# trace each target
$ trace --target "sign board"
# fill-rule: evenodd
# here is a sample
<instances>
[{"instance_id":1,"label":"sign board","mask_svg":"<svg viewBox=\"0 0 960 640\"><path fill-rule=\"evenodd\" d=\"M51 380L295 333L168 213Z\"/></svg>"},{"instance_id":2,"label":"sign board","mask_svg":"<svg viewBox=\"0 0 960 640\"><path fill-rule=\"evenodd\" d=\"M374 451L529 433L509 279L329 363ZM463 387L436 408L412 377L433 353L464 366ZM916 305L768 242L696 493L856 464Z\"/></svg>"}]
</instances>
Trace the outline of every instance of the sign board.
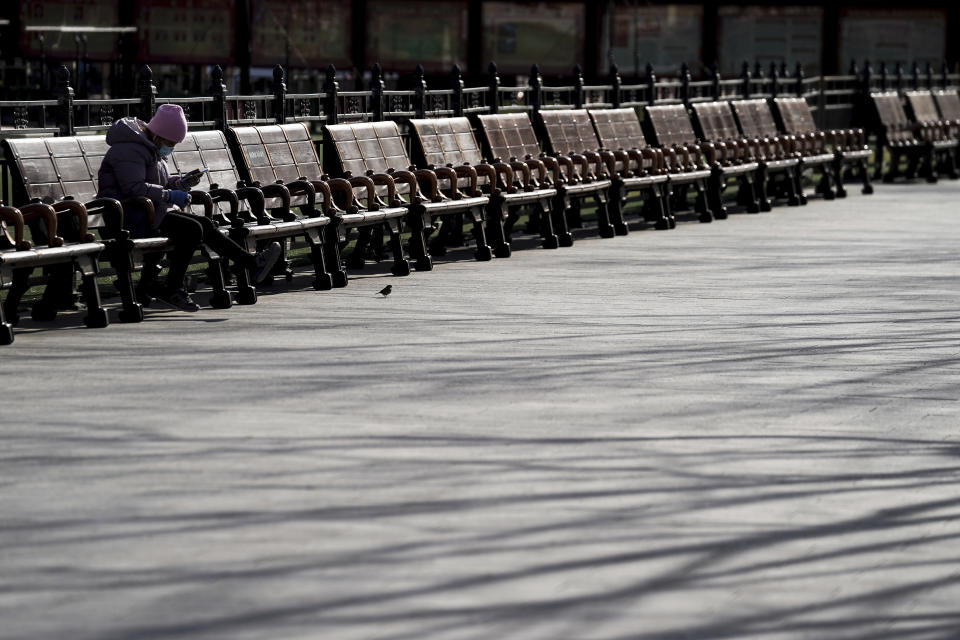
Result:
<instances>
[{"instance_id":1,"label":"sign board","mask_svg":"<svg viewBox=\"0 0 960 640\"><path fill-rule=\"evenodd\" d=\"M251 7L252 48L251 57L253 66L271 66L279 64L293 68L324 68L331 63L338 67L351 66L351 0L299 0L295 2L284 0L254 0Z\"/></svg>"},{"instance_id":2,"label":"sign board","mask_svg":"<svg viewBox=\"0 0 960 640\"><path fill-rule=\"evenodd\" d=\"M20 18L22 26L117 26L119 22L119 0L21 0L20 5ZM110 60L117 57L119 34L97 33L87 34L87 55L92 60ZM54 58L71 59L76 56L75 34L45 32L43 51L46 56ZM19 48L23 55L30 57L40 56L41 51L39 34L20 30Z\"/></svg>"},{"instance_id":3,"label":"sign board","mask_svg":"<svg viewBox=\"0 0 960 640\"><path fill-rule=\"evenodd\" d=\"M483 2L482 9L483 13L484 65L490 61L495 61L500 71L510 73L528 73L532 64L537 63L543 73L569 74L576 63L583 63L585 7L583 3L559 2L519 3L518 2Z\"/></svg>"},{"instance_id":4,"label":"sign board","mask_svg":"<svg viewBox=\"0 0 960 640\"><path fill-rule=\"evenodd\" d=\"M915 60L923 64L929 62L938 67L945 56L947 19L945 10L923 10L895 9L885 10L848 9L841 12L841 31L839 68L847 69L851 60L856 60L859 66L867 59L877 68L879 62L883 61L892 64L899 62L910 66Z\"/></svg>"},{"instance_id":5,"label":"sign board","mask_svg":"<svg viewBox=\"0 0 960 640\"><path fill-rule=\"evenodd\" d=\"M821 51L823 28L823 11L821 7L790 6L747 6L727 5L719 8L719 53L721 73L725 76L734 76L740 74L743 61L749 62L752 68L758 61L766 72L771 62L787 62L792 73L797 62L801 63L808 74L818 74L821 68Z\"/></svg>"},{"instance_id":6,"label":"sign board","mask_svg":"<svg viewBox=\"0 0 960 640\"><path fill-rule=\"evenodd\" d=\"M607 45L605 51L609 51L619 68L622 75L642 76L648 63L652 64L656 73L668 75L676 73L684 61L695 68L701 60L703 9L700 5L669 4L665 5L626 6L617 4L608 14Z\"/></svg>"},{"instance_id":7,"label":"sign board","mask_svg":"<svg viewBox=\"0 0 960 640\"><path fill-rule=\"evenodd\" d=\"M465 67L467 53L467 35L468 3L464 1L439 2L430 0L408 0L401 3L390 0L369 0L367 7L367 27L366 58L371 64L378 61L385 70L410 72L420 63L428 71L449 71L455 63Z\"/></svg>"},{"instance_id":8,"label":"sign board","mask_svg":"<svg viewBox=\"0 0 960 640\"><path fill-rule=\"evenodd\" d=\"M209 65L211 64L232 64L234 49L234 27L235 0L139 0L137 22L141 29L139 40L139 60L147 62Z\"/></svg>"}]
</instances>

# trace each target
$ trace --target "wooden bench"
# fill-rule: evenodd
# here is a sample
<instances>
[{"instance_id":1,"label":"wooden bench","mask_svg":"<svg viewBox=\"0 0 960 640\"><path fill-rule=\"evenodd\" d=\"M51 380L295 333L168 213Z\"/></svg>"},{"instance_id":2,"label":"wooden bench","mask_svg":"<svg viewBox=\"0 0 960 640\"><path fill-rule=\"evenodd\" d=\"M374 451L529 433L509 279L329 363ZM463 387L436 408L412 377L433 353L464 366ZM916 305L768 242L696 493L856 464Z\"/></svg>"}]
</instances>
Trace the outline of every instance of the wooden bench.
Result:
<instances>
[{"instance_id":1,"label":"wooden bench","mask_svg":"<svg viewBox=\"0 0 960 640\"><path fill-rule=\"evenodd\" d=\"M873 193L867 163L872 151L867 146L863 129L856 128L820 130L815 123L811 109L805 98L799 97L778 97L773 100L776 112L779 118L780 128L795 139L796 148L804 158L816 157L829 153L833 153L833 165L834 187L836 196L841 198L847 195L844 185L844 169L849 165L855 166L863 184L862 189L863 195Z\"/></svg>"},{"instance_id":2,"label":"wooden bench","mask_svg":"<svg viewBox=\"0 0 960 640\"><path fill-rule=\"evenodd\" d=\"M331 220L323 246L326 253L325 266L333 277L335 287L346 286L348 277L340 259L339 245L347 241L346 229L360 229L360 235L347 265L353 268L363 268L365 248L371 241L372 230L386 227L389 231L394 263L392 269L393 275L404 276L410 274L410 267L403 253L400 236L402 219L406 214L406 207L386 204L377 195L374 180L366 176L357 176L349 180L328 177L324 173L309 131L304 123L229 128L227 134L243 180L256 186L275 183L282 184L291 192L290 206L300 209L309 215L323 215ZM384 174L377 182L393 183L392 178ZM302 182L307 181L315 190L315 198ZM319 245L314 245L314 250L319 250Z\"/></svg>"},{"instance_id":3,"label":"wooden bench","mask_svg":"<svg viewBox=\"0 0 960 640\"><path fill-rule=\"evenodd\" d=\"M718 198L722 196L728 177L739 179L737 202L751 213L770 210L770 202L766 197L768 174L776 169L761 159L758 147L753 140L743 137L737 128L736 121L729 103L720 101L693 104L692 109L700 144L706 150L711 171L711 187L708 193ZM712 207L724 209L722 201L717 201Z\"/></svg>"},{"instance_id":4,"label":"wooden bench","mask_svg":"<svg viewBox=\"0 0 960 640\"><path fill-rule=\"evenodd\" d=\"M596 204L599 218L603 219L607 214L607 192L610 186L610 180L595 180L581 174L584 165L562 154L548 155L540 147L533 124L526 113L509 113L505 114L482 114L477 117L490 156L496 162L503 162L514 167L514 173L521 172L523 164L530 168L531 172L544 170L544 180L548 178L556 192L552 205L552 228L558 239L559 246L567 247L572 246L574 240L570 230L570 217L575 218L584 199L593 198Z\"/></svg>"},{"instance_id":5,"label":"wooden bench","mask_svg":"<svg viewBox=\"0 0 960 640\"><path fill-rule=\"evenodd\" d=\"M909 120L898 92L870 93L870 102L873 106L875 135L877 139L876 160L876 172L886 184L901 176L913 180L918 174L918 170L925 172L929 181L936 181L935 171L931 172L929 164L932 158L929 146L924 139L919 126ZM889 151L891 160L887 171L883 172L884 150ZM903 158L907 161L906 171L902 171L900 167Z\"/></svg>"},{"instance_id":6,"label":"wooden bench","mask_svg":"<svg viewBox=\"0 0 960 640\"><path fill-rule=\"evenodd\" d=\"M280 240L286 256L286 239L302 237L310 248L309 256L315 272L313 283L315 290L330 290L334 285L334 280L327 268L324 248L326 231L332 220L315 207L316 189L309 180L295 180L288 185L275 182L256 185L243 178L235 162L224 133L220 131L189 132L171 156L171 173L184 174L201 166L209 169L191 192L192 203L189 208L195 214L211 217L223 226L223 232L249 251L254 252L266 242ZM256 303L256 292L245 269L237 271L238 303L251 304ZM289 279L293 274L285 257L278 261L273 274L283 273ZM293 197L300 197L296 205Z\"/></svg>"},{"instance_id":7,"label":"wooden bench","mask_svg":"<svg viewBox=\"0 0 960 640\"><path fill-rule=\"evenodd\" d=\"M78 203L68 203L55 207L48 204L34 203L26 205L21 209L0 205L0 289L10 289L0 309L0 345L8 345L14 341L13 327L19 320L18 307L23 295L29 287L29 277L36 267L46 267L60 265L72 265L82 276L81 290L87 310L84 322L88 327L104 327L108 325L108 316L101 304L97 281L98 268L97 257L105 246L88 236L86 213ZM73 218L77 226L78 242L65 243L57 234L57 218L58 210ZM32 317L37 320L51 320L57 315L57 301L46 295L32 307ZM34 238L43 237L46 243L34 245L25 238L25 225L35 222L43 225L43 233L34 233Z\"/></svg>"},{"instance_id":8,"label":"wooden bench","mask_svg":"<svg viewBox=\"0 0 960 640\"><path fill-rule=\"evenodd\" d=\"M558 191L553 188L545 165L539 161L529 164L517 161L507 163L499 160L489 163L485 161L469 120L465 117L411 119L414 147L413 155L418 165L438 172L441 189L447 197L454 198L483 194L489 198L486 220L488 238L497 257L509 257L511 253L510 236L520 208L529 207L539 222L538 227L545 248L556 248L560 245L551 221L551 205Z\"/></svg>"},{"instance_id":9,"label":"wooden bench","mask_svg":"<svg viewBox=\"0 0 960 640\"><path fill-rule=\"evenodd\" d=\"M445 196L440 190L438 173L427 169L417 169L410 161L397 124L391 121L325 125L327 150L324 155L329 169L331 161L337 165L334 173L348 179L355 176L371 176L386 173L394 180L394 192L388 184L377 185L378 193L393 204L403 203L407 208L407 227L410 231L409 254L418 270L429 271L434 267L427 244L427 232L437 230L444 218L458 219L463 214L472 216L474 235L477 247L473 256L479 261L490 260L494 254L487 243L483 225L485 209L489 202L488 196L469 196L455 199Z\"/></svg>"},{"instance_id":10,"label":"wooden bench","mask_svg":"<svg viewBox=\"0 0 960 640\"><path fill-rule=\"evenodd\" d=\"M940 169L952 179L958 179L957 160L956 156L958 143L958 128L955 121L952 125L949 119L943 118L939 112L933 94L929 91L906 91L905 95L910 116L919 129L920 134L928 148L929 157L926 164L928 169L933 172L933 178L937 177Z\"/></svg>"},{"instance_id":11,"label":"wooden bench","mask_svg":"<svg viewBox=\"0 0 960 640\"><path fill-rule=\"evenodd\" d=\"M667 180L666 174L654 175L649 169L653 169L653 161L648 159L645 167L643 155L635 151L633 156L623 148L608 149L600 142L595 125L596 121L604 122L602 112L594 111L594 120L586 109L542 110L539 116L549 151L555 154L562 154L574 159L584 157L596 178L607 178L612 182L608 196L609 220L599 220L601 235L611 236L610 224L615 235L626 235L628 227L623 214L623 207L629 192L639 193L645 200L647 216L654 211L657 215L651 221L663 228L669 228L669 221L663 209L663 186Z\"/></svg>"},{"instance_id":12,"label":"wooden bench","mask_svg":"<svg viewBox=\"0 0 960 640\"><path fill-rule=\"evenodd\" d=\"M816 190L829 200L835 198L832 168L833 156L830 152L803 154L792 136L781 132L771 111L769 103L764 99L731 100L731 104L741 133L756 145L756 157L764 168L764 188L760 192L761 204L772 196L782 195L788 199L788 203L794 203L794 196L801 205L808 202L803 190L802 178L804 169L820 170L821 177ZM782 173L784 178L777 186L769 180L769 174Z\"/></svg>"},{"instance_id":13,"label":"wooden bench","mask_svg":"<svg viewBox=\"0 0 960 640\"><path fill-rule=\"evenodd\" d=\"M153 216L153 205L149 199L139 198L122 203L110 198L97 198L97 174L107 147L104 136L77 137L10 139L4 140L10 163L15 203L24 203L41 200L51 204L60 211L70 210L72 216L85 217L87 229L99 231L103 245L101 257L108 260L116 273L115 285L121 297L122 306L118 318L123 322L140 322L143 318L142 305L137 299L132 282L132 274L143 267L145 256L158 255L171 247L165 237L133 238L123 227L124 211L139 207L150 220ZM229 306L229 296L215 295L212 303ZM216 267L213 280L216 288L216 274L221 273L216 258L212 258Z\"/></svg>"},{"instance_id":14,"label":"wooden bench","mask_svg":"<svg viewBox=\"0 0 960 640\"><path fill-rule=\"evenodd\" d=\"M727 217L724 208L715 206L719 199L719 194L712 195L708 203L708 183L714 173L705 162L705 151L699 144L687 111L683 105L659 105L646 107L644 124L648 139L652 140L663 152L663 165L669 176L668 184L670 196L677 195L675 204L686 205L686 189L692 186L696 191L695 210L699 215L700 222L711 222L714 217L721 218Z\"/></svg>"}]
</instances>

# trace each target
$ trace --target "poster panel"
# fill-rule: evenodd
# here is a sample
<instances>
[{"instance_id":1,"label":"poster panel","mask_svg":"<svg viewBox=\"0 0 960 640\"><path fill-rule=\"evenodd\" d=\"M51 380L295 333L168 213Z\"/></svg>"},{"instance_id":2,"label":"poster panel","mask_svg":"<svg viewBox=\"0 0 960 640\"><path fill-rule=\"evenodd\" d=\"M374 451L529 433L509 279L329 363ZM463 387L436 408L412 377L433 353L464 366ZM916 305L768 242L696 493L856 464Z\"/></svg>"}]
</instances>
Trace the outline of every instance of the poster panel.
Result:
<instances>
[{"instance_id":1,"label":"poster panel","mask_svg":"<svg viewBox=\"0 0 960 640\"><path fill-rule=\"evenodd\" d=\"M99 27L119 25L119 0L21 0L19 9L21 25L28 26L94 26ZM46 56L54 58L71 59L76 56L76 42L74 33L45 32L43 49ZM88 57L92 60L112 60L117 56L119 34L86 34ZM20 30L19 49L25 56L36 57L42 53L37 33Z\"/></svg>"},{"instance_id":2,"label":"poster panel","mask_svg":"<svg viewBox=\"0 0 960 640\"><path fill-rule=\"evenodd\" d=\"M366 57L370 64L378 61L385 70L408 72L421 63L426 71L449 71L454 64L465 66L467 55L467 35L468 3L464 1L439 2L431 0L414 0L400 3L390 0L369 0L368 7Z\"/></svg>"},{"instance_id":3,"label":"poster panel","mask_svg":"<svg viewBox=\"0 0 960 640\"><path fill-rule=\"evenodd\" d=\"M137 22L141 30L139 34L139 60L147 62L209 65L211 64L232 64L234 51L234 30L235 0L139 0Z\"/></svg>"},{"instance_id":4,"label":"poster panel","mask_svg":"<svg viewBox=\"0 0 960 640\"><path fill-rule=\"evenodd\" d=\"M585 4L566 2L515 3L511 2L485 2L482 9L483 13L484 66L490 61L495 61L500 71L510 73L528 73L532 64L539 64L542 73L569 75L574 65L583 62L584 40Z\"/></svg>"},{"instance_id":5,"label":"poster panel","mask_svg":"<svg viewBox=\"0 0 960 640\"><path fill-rule=\"evenodd\" d=\"M728 6L719 8L719 53L721 73L726 76L737 75L741 72L742 64L745 60L753 66L758 61L766 71L769 67L770 62L786 62L792 72L797 62L801 63L808 74L818 74L821 68L822 35L823 31L823 11L821 7L798 6Z\"/></svg>"},{"instance_id":6,"label":"poster panel","mask_svg":"<svg viewBox=\"0 0 960 640\"><path fill-rule=\"evenodd\" d=\"M272 66L278 64L291 68L323 69L330 63L340 68L351 65L351 0L300 0L293 2L286 0L254 0L251 7L252 46L251 57L253 66Z\"/></svg>"},{"instance_id":7,"label":"poster panel","mask_svg":"<svg viewBox=\"0 0 960 640\"><path fill-rule=\"evenodd\" d=\"M617 5L609 13L607 34L609 42L607 49L623 75L642 76L648 63L652 64L657 74L671 75L677 73L683 61L695 68L701 59L703 12L702 5L667 4L654 6L633 6Z\"/></svg>"},{"instance_id":8,"label":"poster panel","mask_svg":"<svg viewBox=\"0 0 960 640\"><path fill-rule=\"evenodd\" d=\"M946 10L877 9L849 9L841 11L841 33L838 64L840 69L847 69L852 59L861 65L865 59L876 65L883 60L891 65L899 62L910 66L915 60L923 65L929 62L938 67L946 54Z\"/></svg>"}]
</instances>

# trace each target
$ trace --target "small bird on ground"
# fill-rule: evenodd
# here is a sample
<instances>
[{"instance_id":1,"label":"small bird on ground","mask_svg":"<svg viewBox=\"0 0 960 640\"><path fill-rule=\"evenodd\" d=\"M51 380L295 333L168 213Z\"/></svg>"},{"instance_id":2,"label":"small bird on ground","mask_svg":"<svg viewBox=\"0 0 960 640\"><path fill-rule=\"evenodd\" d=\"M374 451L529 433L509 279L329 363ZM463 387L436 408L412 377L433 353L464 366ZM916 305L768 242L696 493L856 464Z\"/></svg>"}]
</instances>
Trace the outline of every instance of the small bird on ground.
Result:
<instances>
[{"instance_id":1,"label":"small bird on ground","mask_svg":"<svg viewBox=\"0 0 960 640\"><path fill-rule=\"evenodd\" d=\"M378 293L384 297L386 297L391 294L392 290L392 285L388 285L378 292Z\"/></svg>"}]
</instances>

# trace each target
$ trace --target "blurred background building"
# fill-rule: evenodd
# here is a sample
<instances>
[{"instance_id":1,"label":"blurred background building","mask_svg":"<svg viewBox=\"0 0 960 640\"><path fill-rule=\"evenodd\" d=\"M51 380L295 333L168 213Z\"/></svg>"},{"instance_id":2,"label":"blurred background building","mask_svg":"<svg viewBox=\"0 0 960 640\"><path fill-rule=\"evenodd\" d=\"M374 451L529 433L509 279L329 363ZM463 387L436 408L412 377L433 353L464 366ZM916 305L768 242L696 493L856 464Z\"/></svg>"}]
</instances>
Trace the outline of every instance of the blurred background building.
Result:
<instances>
[{"instance_id":1,"label":"blurred background building","mask_svg":"<svg viewBox=\"0 0 960 640\"><path fill-rule=\"evenodd\" d=\"M65 63L73 72L78 96L130 95L137 67L149 63L162 96L204 92L208 86L211 65L222 65L231 92L264 91L277 63L288 69L288 86L295 91L318 91L327 64L335 65L346 88L362 82L372 64L379 61L391 83L401 82L420 63L430 75L446 74L457 63L471 82L481 82L491 59L504 75L527 75L532 62L538 63L545 77L569 75L573 65L580 63L588 80L605 76L614 61L625 78L640 77L649 61L660 75L671 75L685 61L696 75L715 61L724 75L737 75L743 61L802 63L809 74L846 72L852 60L925 65L959 61L957 38L947 38L960 29L960 10L955 2L780 2L764 4L672 3L624 1L529 2L498 0L52 0L25 0L0 3L0 84L4 97L47 93L51 66Z\"/></svg>"}]
</instances>

